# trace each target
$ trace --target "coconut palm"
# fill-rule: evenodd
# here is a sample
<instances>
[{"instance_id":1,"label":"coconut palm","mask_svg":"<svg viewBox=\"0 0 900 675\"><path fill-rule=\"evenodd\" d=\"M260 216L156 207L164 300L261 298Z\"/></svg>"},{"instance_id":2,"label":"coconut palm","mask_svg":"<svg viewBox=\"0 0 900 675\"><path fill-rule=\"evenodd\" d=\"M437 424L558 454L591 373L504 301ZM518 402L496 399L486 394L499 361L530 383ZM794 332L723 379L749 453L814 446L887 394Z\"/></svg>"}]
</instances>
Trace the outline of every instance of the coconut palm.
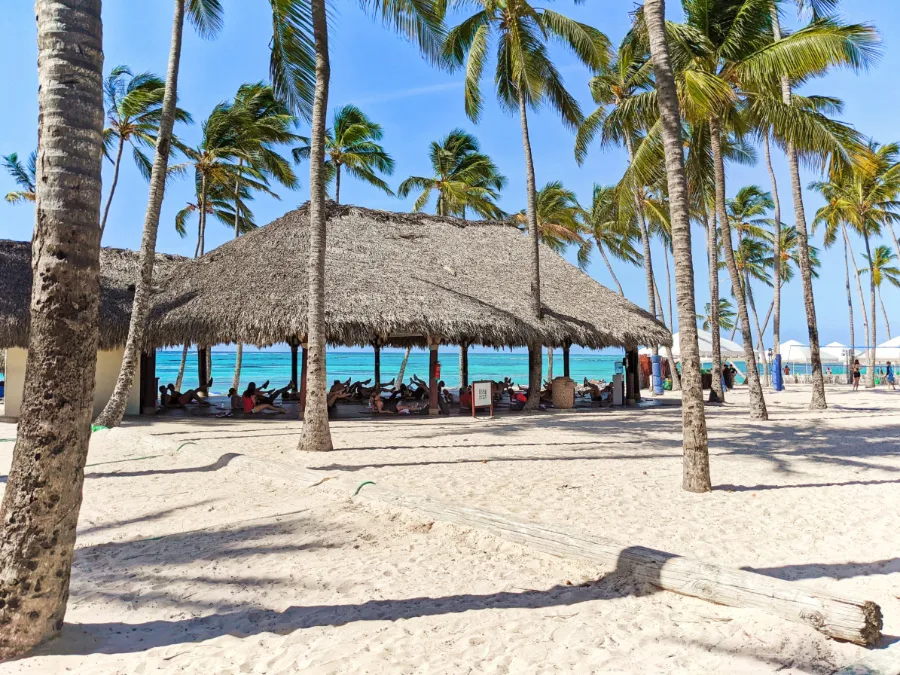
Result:
<instances>
[{"instance_id":1,"label":"coconut palm","mask_svg":"<svg viewBox=\"0 0 900 675\"><path fill-rule=\"evenodd\" d=\"M32 151L24 165L18 157L17 152L3 157L3 166L21 189L7 193L5 199L8 203L15 204L22 202L35 202L36 169L37 151Z\"/></svg>"},{"instance_id":2,"label":"coconut palm","mask_svg":"<svg viewBox=\"0 0 900 675\"><path fill-rule=\"evenodd\" d=\"M892 224L897 218L900 205L897 201L900 191L900 164L897 160L900 149L896 144L882 146L870 140L857 165L847 169L833 171L828 182L813 183L812 188L821 191L827 202L817 213L815 221L827 223L842 223L863 238L868 269L872 269L875 263L871 239L881 235L883 226ZM869 363L874 365L875 347L877 343L875 274L870 274L869 322ZM874 368L868 368L867 387L874 387Z\"/></svg>"},{"instance_id":3,"label":"coconut palm","mask_svg":"<svg viewBox=\"0 0 900 675\"><path fill-rule=\"evenodd\" d=\"M706 303L704 307L704 314L697 317L701 322L703 330L710 331L716 319L718 321L718 325L721 329L730 330L734 328L736 315L733 309L733 306L727 298L720 298L718 312L714 319L710 303Z\"/></svg>"},{"instance_id":4,"label":"coconut palm","mask_svg":"<svg viewBox=\"0 0 900 675\"><path fill-rule=\"evenodd\" d=\"M875 248L872 258L870 267L860 269L860 273L865 275L870 273L877 290L878 300L881 307L889 341L892 338L888 316L884 304L881 290L882 284L886 281L895 287L900 288L900 268L893 264L897 257L888 246L880 245Z\"/></svg>"},{"instance_id":5,"label":"coconut palm","mask_svg":"<svg viewBox=\"0 0 900 675\"><path fill-rule=\"evenodd\" d=\"M345 168L348 174L381 190L390 196L394 194L388 185L378 174L392 175L394 170L394 162L392 158L378 142L383 138L383 129L354 105L347 105L335 111L331 128L326 130L326 154L325 169L328 183L335 181L335 202L340 203L341 177L342 168ZM298 162L309 158L309 137L300 137L301 146L293 150L293 158Z\"/></svg>"},{"instance_id":6,"label":"coconut palm","mask_svg":"<svg viewBox=\"0 0 900 675\"><path fill-rule=\"evenodd\" d=\"M100 0L39 0L35 4L37 31L37 87L40 139L35 197L36 222L33 241L33 278L29 330L28 363L15 445L0 509L0 599L0 662L19 657L59 634L66 611L89 441L98 343L99 270L103 108L103 36Z\"/></svg>"},{"instance_id":7,"label":"coconut palm","mask_svg":"<svg viewBox=\"0 0 900 675\"><path fill-rule=\"evenodd\" d=\"M312 451L331 450L332 444L328 423L325 351L326 347L325 320L325 255L327 215L325 209L326 170L325 166L326 118L331 71L328 49L328 16L325 0L309 0L301 4L309 9L308 17L312 28L311 54L307 64L315 67L310 140L309 272L308 277L309 301L307 326L308 358L306 411L299 446L300 450ZM427 56L437 59L442 36L442 18L434 0L360 0L361 6L381 15L382 20L417 42Z\"/></svg>"},{"instance_id":8,"label":"coconut palm","mask_svg":"<svg viewBox=\"0 0 900 675\"><path fill-rule=\"evenodd\" d=\"M701 366L695 319L696 314L691 246L689 194L684 163L681 113L666 28L664 0L645 0L644 15L657 88L661 138L664 148L677 293L682 363L683 469L683 489L694 492L707 492L711 490L709 469L708 440L701 381Z\"/></svg>"},{"instance_id":9,"label":"coconut palm","mask_svg":"<svg viewBox=\"0 0 900 675\"><path fill-rule=\"evenodd\" d=\"M108 125L104 130L104 147L107 158L113 162L113 176L100 224L102 238L118 181L121 159L126 144L131 145L133 158L141 174L149 181L153 165L144 150L155 146L161 119L165 83L155 75L146 72L134 75L128 66L121 65L112 69L104 82L104 98ZM191 116L185 110L175 107L175 122L192 123ZM115 147L114 156L109 153Z\"/></svg>"},{"instance_id":10,"label":"coconut palm","mask_svg":"<svg viewBox=\"0 0 900 675\"><path fill-rule=\"evenodd\" d=\"M537 218L537 190L528 123L528 109L548 106L558 113L566 126L576 130L584 119L578 102L565 88L561 75L551 60L547 47L549 39L555 39L569 49L578 61L595 71L609 61L609 41L597 30L549 9L535 7L526 0L450 0L450 5L466 9L473 7L479 10L449 31L442 54L453 69L465 68L465 110L470 119L477 122L483 109L481 81L491 48L495 46L497 63L494 79L498 98L502 109L519 114L525 160L527 225L532 244L531 277L532 314L539 320L543 316L540 295L539 236ZM540 353L535 345L530 351L529 396L526 409L538 408L541 383Z\"/></svg>"},{"instance_id":11,"label":"coconut palm","mask_svg":"<svg viewBox=\"0 0 900 675\"><path fill-rule=\"evenodd\" d=\"M589 250L585 247L587 230L583 220L583 211L574 192L564 187L561 181L551 181L537 191L537 214L538 230L540 241L558 253L562 253L571 245L579 246L580 252ZM527 217L526 210L522 210L512 218L520 230L527 233ZM582 256L579 262L583 268L587 261Z\"/></svg>"},{"instance_id":12,"label":"coconut palm","mask_svg":"<svg viewBox=\"0 0 900 675\"><path fill-rule=\"evenodd\" d=\"M635 248L635 242L641 236L634 221L627 222L623 225L618 216L618 198L614 187L594 185L591 209L585 213L584 219L591 238L596 246L620 295L624 298L624 292L609 260L610 256L632 265L640 264L641 256Z\"/></svg>"},{"instance_id":13,"label":"coconut palm","mask_svg":"<svg viewBox=\"0 0 900 675\"><path fill-rule=\"evenodd\" d=\"M150 174L150 189L143 228L140 255L140 276L137 282L122 365L113 396L114 406L107 405L96 423L111 427L119 425L124 414L127 393L131 388L139 361L147 321L157 234L168 169L168 163L176 114L177 88L185 18L189 19L201 37L210 38L216 35L223 25L224 11L220 0L175 0L171 40L162 106L153 162ZM287 102L290 108L302 117L309 118L312 106L315 77L313 72L314 52L310 31L311 11L308 0L269 0L272 22L272 34L270 42L270 78L278 98Z\"/></svg>"},{"instance_id":14,"label":"coconut palm","mask_svg":"<svg viewBox=\"0 0 900 675\"><path fill-rule=\"evenodd\" d=\"M499 169L487 155L482 153L477 138L461 129L454 129L446 137L430 144L429 157L434 177L412 176L403 181L398 189L398 197L405 198L414 191L420 191L413 208L418 212L423 211L431 200L432 196L436 196L436 211L438 215L464 217L469 209L481 217L489 219L500 219L505 215L496 202L506 184L506 178L499 173Z\"/></svg>"}]
</instances>

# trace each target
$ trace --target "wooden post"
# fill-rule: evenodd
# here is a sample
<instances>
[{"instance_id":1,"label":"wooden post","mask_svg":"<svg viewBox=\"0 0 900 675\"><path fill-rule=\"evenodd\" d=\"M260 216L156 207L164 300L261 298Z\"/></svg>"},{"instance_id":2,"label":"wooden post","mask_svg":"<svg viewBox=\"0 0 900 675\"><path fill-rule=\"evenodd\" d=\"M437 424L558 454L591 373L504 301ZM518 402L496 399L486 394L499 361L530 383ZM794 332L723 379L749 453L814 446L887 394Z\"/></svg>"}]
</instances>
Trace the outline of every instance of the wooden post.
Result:
<instances>
[{"instance_id":1,"label":"wooden post","mask_svg":"<svg viewBox=\"0 0 900 675\"><path fill-rule=\"evenodd\" d=\"M639 383L636 378L636 373L632 357L632 350L627 350L625 357L625 397L627 406L633 406L635 403L635 390Z\"/></svg>"},{"instance_id":2,"label":"wooden post","mask_svg":"<svg viewBox=\"0 0 900 675\"><path fill-rule=\"evenodd\" d=\"M307 376L308 354L307 343L304 342L300 344L302 349L301 366L301 373L299 385L299 414L302 419L304 415L305 410L307 387Z\"/></svg>"},{"instance_id":3,"label":"wooden post","mask_svg":"<svg viewBox=\"0 0 900 675\"><path fill-rule=\"evenodd\" d=\"M155 413L158 399L158 380L155 373L156 359L156 353L155 348L141 355L140 368L140 413L143 415Z\"/></svg>"},{"instance_id":4,"label":"wooden post","mask_svg":"<svg viewBox=\"0 0 900 675\"><path fill-rule=\"evenodd\" d=\"M439 408L439 398L437 373L438 359L438 347L441 339L428 336L429 352L429 415L438 415L440 411Z\"/></svg>"},{"instance_id":5,"label":"wooden post","mask_svg":"<svg viewBox=\"0 0 900 675\"><path fill-rule=\"evenodd\" d=\"M468 350L469 344L465 342L460 345L460 380L462 387L467 387L469 378L468 367Z\"/></svg>"},{"instance_id":6,"label":"wooden post","mask_svg":"<svg viewBox=\"0 0 900 675\"><path fill-rule=\"evenodd\" d=\"M299 342L293 337L289 342L291 353L291 381L295 386L299 388L298 375L298 356Z\"/></svg>"},{"instance_id":7,"label":"wooden post","mask_svg":"<svg viewBox=\"0 0 900 675\"><path fill-rule=\"evenodd\" d=\"M374 384L376 392L380 391L381 370L380 357L380 340L376 338L372 343L374 351Z\"/></svg>"},{"instance_id":8,"label":"wooden post","mask_svg":"<svg viewBox=\"0 0 900 675\"><path fill-rule=\"evenodd\" d=\"M635 402L639 402L642 400L640 382L640 361L637 346L631 350L631 364L634 374L634 398Z\"/></svg>"},{"instance_id":9,"label":"wooden post","mask_svg":"<svg viewBox=\"0 0 900 675\"><path fill-rule=\"evenodd\" d=\"M198 346L198 377L199 383L197 389L198 392L202 392L204 396L208 396L208 388L207 384L209 380L207 366L207 354L208 348Z\"/></svg>"},{"instance_id":10,"label":"wooden post","mask_svg":"<svg viewBox=\"0 0 900 675\"><path fill-rule=\"evenodd\" d=\"M566 341L563 345L563 373L564 377L569 378L571 377L570 372L570 342Z\"/></svg>"}]
</instances>

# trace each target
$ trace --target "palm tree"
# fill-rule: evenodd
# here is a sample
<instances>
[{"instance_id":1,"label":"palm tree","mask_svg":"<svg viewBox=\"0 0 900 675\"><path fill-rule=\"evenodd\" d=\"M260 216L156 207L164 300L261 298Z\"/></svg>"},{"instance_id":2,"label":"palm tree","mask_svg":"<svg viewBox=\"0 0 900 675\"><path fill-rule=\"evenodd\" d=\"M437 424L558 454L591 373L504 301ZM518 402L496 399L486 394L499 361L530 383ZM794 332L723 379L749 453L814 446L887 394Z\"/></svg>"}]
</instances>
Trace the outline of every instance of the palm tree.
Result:
<instances>
[{"instance_id":1,"label":"palm tree","mask_svg":"<svg viewBox=\"0 0 900 675\"><path fill-rule=\"evenodd\" d=\"M871 263L871 267L860 269L860 274L871 274L878 293L878 300L881 307L889 341L891 337L891 333L888 315L884 306L881 288L885 280L895 287L900 288L900 268L892 264L898 257L890 251L889 246L881 245L875 248Z\"/></svg>"},{"instance_id":2,"label":"palm tree","mask_svg":"<svg viewBox=\"0 0 900 675\"><path fill-rule=\"evenodd\" d=\"M8 203L15 204L25 201L34 202L35 198L36 170L37 152L33 150L24 166L16 153L12 153L7 156L3 156L4 167L21 189L7 193L5 199Z\"/></svg>"},{"instance_id":3,"label":"palm tree","mask_svg":"<svg viewBox=\"0 0 900 675\"><path fill-rule=\"evenodd\" d=\"M579 164L583 163L592 140L599 134L602 146L624 145L627 151L629 164L634 163L636 146L641 139L639 134L649 123L644 112L632 106L636 94L651 91L653 87L652 68L647 50L639 48L632 35L628 35L620 46L616 59L591 79L590 88L594 102L600 106L584 120L576 136L575 155ZM633 185L630 190L635 207L643 252L643 260L648 297L648 309L652 315L657 316L653 290L653 270L649 231L644 211L641 202L646 185Z\"/></svg>"},{"instance_id":4,"label":"palm tree","mask_svg":"<svg viewBox=\"0 0 900 675\"><path fill-rule=\"evenodd\" d=\"M393 192L387 184L378 174L392 175L394 170L394 162L392 158L378 142L383 138L383 131L381 126L371 120L360 109L353 105L347 105L335 111L331 128L326 130L326 154L328 158L324 163L328 182L335 181L335 202L340 204L341 175L342 167L352 176L375 187L392 196ZM293 150L293 156L296 162L309 158L310 146L308 137L300 137L303 145Z\"/></svg>"},{"instance_id":5,"label":"palm tree","mask_svg":"<svg viewBox=\"0 0 900 675\"><path fill-rule=\"evenodd\" d=\"M896 144L881 146L871 140L862 153L858 164L848 169L834 169L827 183L813 183L812 187L822 193L828 202L817 213L815 222L842 223L862 237L865 245L865 253L869 270L874 268L874 258L871 239L880 235L884 225L890 225L897 217L898 204L897 199L900 194L900 164L897 160L900 149ZM867 387L874 387L875 344L877 344L875 275L870 273L869 324L869 361L870 367L867 374Z\"/></svg>"},{"instance_id":6,"label":"palm tree","mask_svg":"<svg viewBox=\"0 0 900 675\"><path fill-rule=\"evenodd\" d=\"M632 221L621 223L618 214L618 198L614 187L594 185L591 209L585 213L585 223L592 238L620 295L624 297L624 291L610 263L609 256L635 266L640 263L641 257L635 247L635 242L640 236L636 223Z\"/></svg>"},{"instance_id":7,"label":"palm tree","mask_svg":"<svg viewBox=\"0 0 900 675\"><path fill-rule=\"evenodd\" d=\"M423 211L431 199L436 194L436 214L444 216L456 216L465 218L468 209L485 219L501 219L505 215L496 202L507 181L489 156L481 152L477 138L461 129L454 129L445 137L430 144L429 157L434 177L412 176L403 181L398 189L398 197L405 198L414 191L420 191L413 208L417 212Z\"/></svg>"},{"instance_id":8,"label":"palm tree","mask_svg":"<svg viewBox=\"0 0 900 675\"><path fill-rule=\"evenodd\" d=\"M701 381L701 366L695 319L695 304L690 225L689 196L684 163L681 116L678 95L666 31L665 0L645 0L644 13L657 88L661 135L664 147L677 292L682 365L683 465L683 489L694 492L707 492L711 490L709 467L708 441Z\"/></svg>"},{"instance_id":9,"label":"palm tree","mask_svg":"<svg viewBox=\"0 0 900 675\"><path fill-rule=\"evenodd\" d=\"M126 144L131 144L134 160L141 174L149 181L152 168L151 161L143 151L155 145L161 120L165 83L153 74L144 72L136 75L125 65L114 67L104 82L104 99L106 108L108 127L104 129L104 147L107 158L113 162L114 170L109 192L100 225L102 237L117 184L122 155ZM175 107L175 122L192 123L191 116L185 111ZM114 158L109 154L114 145L116 149Z\"/></svg>"},{"instance_id":10,"label":"palm tree","mask_svg":"<svg viewBox=\"0 0 900 675\"><path fill-rule=\"evenodd\" d=\"M561 181L551 181L537 191L537 226L540 242L561 255L571 245L578 245L580 252L590 250L585 246L587 242L585 236L588 231L583 219L584 212L574 192L564 187ZM527 211L522 210L512 218L521 231L527 233ZM587 260L582 256L579 262L582 267L586 266Z\"/></svg>"},{"instance_id":11,"label":"palm tree","mask_svg":"<svg viewBox=\"0 0 900 675\"><path fill-rule=\"evenodd\" d=\"M39 148L35 197L36 224L33 241L33 277L27 369L15 447L0 510L3 533L0 544L0 661L20 657L61 632L69 593L71 570L90 434L90 423L98 345L98 330L101 179L103 111L103 50L100 0L39 0L36 4L38 58Z\"/></svg>"},{"instance_id":12,"label":"palm tree","mask_svg":"<svg viewBox=\"0 0 900 675\"><path fill-rule=\"evenodd\" d=\"M304 10L303 17L311 20L312 32L311 51L305 63L316 67L312 104L310 143L309 271L308 278L309 302L307 326L308 358L307 382L308 386L304 423L299 445L299 450L312 451L331 450L332 444L328 420L326 395L325 272L325 256L327 216L325 208L325 187L327 175L325 166L326 118L331 69L328 51L328 18L325 0L308 0L308 15ZM437 60L442 33L442 18L436 9L434 0L361 0L362 6L370 9L407 36L416 40L426 54Z\"/></svg>"},{"instance_id":13,"label":"palm tree","mask_svg":"<svg viewBox=\"0 0 900 675\"><path fill-rule=\"evenodd\" d=\"M158 229L168 170L168 163L176 114L177 88L185 17L189 18L202 38L210 38L217 34L223 23L223 10L220 0L175 0L170 49L154 158L150 174L150 189L143 227L140 255L140 276L137 281L122 366L112 398L96 422L111 427L120 425L139 361L147 320ZM270 43L270 75L276 94L301 116L308 118L311 111L315 81L312 73L313 53L309 28L310 14L307 0L269 0L273 31Z\"/></svg>"},{"instance_id":14,"label":"palm tree","mask_svg":"<svg viewBox=\"0 0 900 675\"><path fill-rule=\"evenodd\" d=\"M475 7L479 10L449 31L442 53L452 68L465 68L465 110L470 119L477 122L483 109L481 81L492 42L497 49L497 66L494 79L501 107L509 112L518 111L521 125L526 174L526 213L528 230L532 244L531 277L532 314L538 319L542 318L540 291L539 236L537 217L537 187L526 111L547 105L557 112L566 126L577 130L583 120L580 106L565 88L562 78L551 60L546 46L551 37L568 47L581 63L594 70L606 65L609 58L609 41L603 34L591 27L572 20L552 10L534 7L526 0L507 2L492 0L452 0L450 4L464 8ZM541 383L540 354L531 353L527 409L538 408ZM536 352L539 347L534 345L530 352Z\"/></svg>"},{"instance_id":15,"label":"palm tree","mask_svg":"<svg viewBox=\"0 0 900 675\"><path fill-rule=\"evenodd\" d=\"M734 327L736 314L730 301L724 297L719 300L719 306L717 315L718 325L721 329L730 330ZM710 303L706 303L704 307L704 315L698 316L698 320L701 321L703 330L710 331L714 324L713 314Z\"/></svg>"}]
</instances>

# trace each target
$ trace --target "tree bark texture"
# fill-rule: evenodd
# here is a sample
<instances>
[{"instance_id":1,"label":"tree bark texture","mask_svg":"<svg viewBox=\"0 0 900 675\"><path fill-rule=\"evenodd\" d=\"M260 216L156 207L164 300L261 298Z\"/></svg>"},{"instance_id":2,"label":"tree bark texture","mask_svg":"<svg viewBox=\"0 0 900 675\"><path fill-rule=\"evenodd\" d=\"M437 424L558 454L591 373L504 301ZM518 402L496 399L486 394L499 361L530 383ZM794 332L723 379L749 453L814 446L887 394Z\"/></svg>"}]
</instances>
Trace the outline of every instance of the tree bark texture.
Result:
<instances>
[{"instance_id":1,"label":"tree bark texture","mask_svg":"<svg viewBox=\"0 0 900 675\"><path fill-rule=\"evenodd\" d=\"M304 422L299 447L303 451L329 451L333 448L328 419L326 369L325 282L326 232L327 219L324 176L326 117L330 79L326 6L325 0L311 0L311 4L316 56L316 78L310 140L310 198L308 287L309 301L307 327L308 355L308 387Z\"/></svg>"},{"instance_id":2,"label":"tree bark texture","mask_svg":"<svg viewBox=\"0 0 900 675\"><path fill-rule=\"evenodd\" d=\"M644 9L659 97L659 103L671 216L671 224L676 283L676 296L679 318L682 368L683 462L683 489L694 492L706 492L711 490L708 449L708 440L701 381L699 348L697 339L696 316L687 184L685 174L680 110L665 28L665 0L646 0Z\"/></svg>"},{"instance_id":3,"label":"tree bark texture","mask_svg":"<svg viewBox=\"0 0 900 675\"><path fill-rule=\"evenodd\" d=\"M706 212L706 223L710 294L710 329L713 353L712 364L712 381L711 388L721 402L725 402L725 390L722 383L722 376L723 368L721 352L720 302L718 264L718 233L715 213Z\"/></svg>"},{"instance_id":4,"label":"tree bark texture","mask_svg":"<svg viewBox=\"0 0 900 675\"><path fill-rule=\"evenodd\" d=\"M184 345L182 351L179 369L175 384L176 391L181 391L188 353L189 349L189 345Z\"/></svg>"},{"instance_id":5,"label":"tree bark texture","mask_svg":"<svg viewBox=\"0 0 900 675\"><path fill-rule=\"evenodd\" d=\"M729 220L727 216L724 161L721 149L721 126L719 121L715 118L710 121L711 143L714 166L716 201L716 211L723 241L723 250L726 267L731 278L732 290L737 306L741 329L747 373L747 381L749 389L751 418L766 420L768 416L756 362L750 321L745 296L735 258Z\"/></svg>"},{"instance_id":6,"label":"tree bark texture","mask_svg":"<svg viewBox=\"0 0 900 675\"><path fill-rule=\"evenodd\" d=\"M844 244L845 278L848 306L849 330L849 346L851 354L851 362L855 347L855 334L853 310L852 295L850 281L848 246L847 240L845 238ZM848 383L852 385L852 376L848 370Z\"/></svg>"},{"instance_id":7,"label":"tree bark texture","mask_svg":"<svg viewBox=\"0 0 900 675\"><path fill-rule=\"evenodd\" d=\"M542 316L540 285L540 235L537 220L537 194L535 172L529 134L526 103L524 95L520 93L519 98L519 107L526 172L527 210L526 215L529 235L532 247L531 274L531 290L532 310L535 317L540 320ZM538 378L538 387L540 384L540 378Z\"/></svg>"},{"instance_id":8,"label":"tree bark texture","mask_svg":"<svg viewBox=\"0 0 900 675\"><path fill-rule=\"evenodd\" d=\"M870 299L869 312L871 319L869 326L868 345L867 351L868 357L868 364L866 378L866 388L875 388L875 359L877 339L876 298L876 289L873 272L871 274L872 266L872 258L870 240L868 234L864 231L863 236L870 273L869 275L870 289Z\"/></svg>"},{"instance_id":9,"label":"tree bark texture","mask_svg":"<svg viewBox=\"0 0 900 675\"><path fill-rule=\"evenodd\" d=\"M658 318L656 303L654 295L654 280L649 233L644 211L639 197L634 195L635 206L637 214L642 247L643 263L648 296L648 311L654 318ZM630 136L626 136L626 146L629 158L629 164L634 162L634 148ZM658 355L658 345L654 344L651 348L653 356Z\"/></svg>"},{"instance_id":10,"label":"tree bark texture","mask_svg":"<svg viewBox=\"0 0 900 675\"><path fill-rule=\"evenodd\" d=\"M615 274L607 255L602 245L598 244L598 248L611 277L617 288L618 292L620 296L625 297L624 291L616 275Z\"/></svg>"},{"instance_id":11,"label":"tree bark texture","mask_svg":"<svg viewBox=\"0 0 900 675\"><path fill-rule=\"evenodd\" d=\"M538 344L529 346L528 351L529 377L529 389L526 403L523 410L538 410L540 405L540 395L542 383L542 361L543 349L542 345Z\"/></svg>"},{"instance_id":12,"label":"tree bark texture","mask_svg":"<svg viewBox=\"0 0 900 675\"><path fill-rule=\"evenodd\" d=\"M120 134L119 138L116 157L114 163L113 177L111 182L110 189L106 204L104 208L100 226L101 241L104 232L110 209L111 204L116 188L118 180L121 160L124 147L124 139Z\"/></svg>"},{"instance_id":13,"label":"tree bark texture","mask_svg":"<svg viewBox=\"0 0 900 675\"><path fill-rule=\"evenodd\" d=\"M765 159L771 183L774 206L774 214L773 264L773 345L776 355L780 347L781 285L781 255L781 213L780 200L777 181L771 159L769 135L764 135L764 141Z\"/></svg>"},{"instance_id":14,"label":"tree bark texture","mask_svg":"<svg viewBox=\"0 0 900 675\"><path fill-rule=\"evenodd\" d=\"M103 110L103 38L100 0L37 0L36 7L38 58L38 146L28 355L18 433L0 512L3 535L0 539L0 661L22 656L60 631L65 616L89 439L98 343L99 267Z\"/></svg>"},{"instance_id":15,"label":"tree bark texture","mask_svg":"<svg viewBox=\"0 0 900 675\"><path fill-rule=\"evenodd\" d=\"M148 202L144 220L139 261L140 275L136 282L128 333L120 372L112 395L95 423L113 428L121 423L138 366L145 339L145 333L150 305L155 250L161 210L164 195L177 99L177 86L184 21L185 0L175 0L170 50L160 123L151 174Z\"/></svg>"}]
</instances>

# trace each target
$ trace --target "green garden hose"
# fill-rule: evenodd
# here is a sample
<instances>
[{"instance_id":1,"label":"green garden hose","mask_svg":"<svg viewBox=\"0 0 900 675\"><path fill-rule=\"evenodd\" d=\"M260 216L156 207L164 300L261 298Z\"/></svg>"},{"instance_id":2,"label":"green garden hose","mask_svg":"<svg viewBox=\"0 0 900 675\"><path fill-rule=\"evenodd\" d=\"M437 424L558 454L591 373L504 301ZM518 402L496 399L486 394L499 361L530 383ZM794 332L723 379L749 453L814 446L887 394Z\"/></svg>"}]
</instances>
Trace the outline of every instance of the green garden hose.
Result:
<instances>
[{"instance_id":1,"label":"green garden hose","mask_svg":"<svg viewBox=\"0 0 900 675\"><path fill-rule=\"evenodd\" d=\"M375 485L374 481L366 481L362 483L361 483L358 487L354 493L354 497L358 495L363 486L370 484Z\"/></svg>"}]
</instances>

